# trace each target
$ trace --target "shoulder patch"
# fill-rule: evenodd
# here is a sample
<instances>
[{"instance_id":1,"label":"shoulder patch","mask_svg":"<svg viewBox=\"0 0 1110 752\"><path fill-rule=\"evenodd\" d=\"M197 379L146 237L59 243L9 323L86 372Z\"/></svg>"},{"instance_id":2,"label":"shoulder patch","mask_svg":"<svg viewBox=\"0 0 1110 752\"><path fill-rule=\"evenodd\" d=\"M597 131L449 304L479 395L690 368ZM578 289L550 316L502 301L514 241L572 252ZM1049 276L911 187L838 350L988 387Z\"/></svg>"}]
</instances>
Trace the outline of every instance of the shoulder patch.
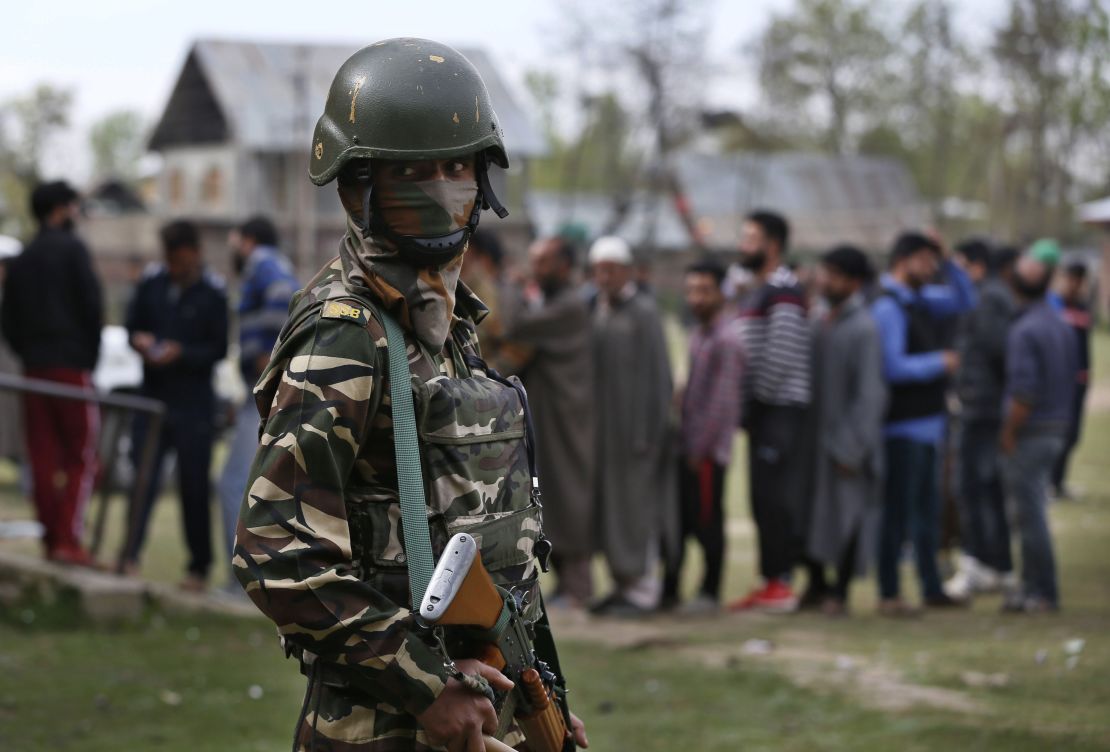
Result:
<instances>
[{"instance_id":1,"label":"shoulder patch","mask_svg":"<svg viewBox=\"0 0 1110 752\"><path fill-rule=\"evenodd\" d=\"M328 301L323 307L321 315L322 318L345 320L357 324L364 327L368 323L369 314L367 310L361 307L357 307L340 301Z\"/></svg>"}]
</instances>

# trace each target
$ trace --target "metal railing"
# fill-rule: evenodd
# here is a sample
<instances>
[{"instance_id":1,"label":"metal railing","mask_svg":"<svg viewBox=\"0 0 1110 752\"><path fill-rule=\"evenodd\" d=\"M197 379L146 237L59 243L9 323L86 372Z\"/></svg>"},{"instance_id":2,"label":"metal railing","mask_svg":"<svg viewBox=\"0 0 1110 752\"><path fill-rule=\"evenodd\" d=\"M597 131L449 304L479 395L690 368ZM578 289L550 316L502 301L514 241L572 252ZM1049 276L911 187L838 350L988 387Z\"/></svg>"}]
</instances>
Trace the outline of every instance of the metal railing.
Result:
<instances>
[{"instance_id":1,"label":"metal railing","mask_svg":"<svg viewBox=\"0 0 1110 752\"><path fill-rule=\"evenodd\" d=\"M102 463L105 473L100 476L99 505L95 512L93 536L88 550L95 560L101 547L108 513L110 495L114 485L121 434L129 422L128 418L138 413L149 415L139 463L135 475L135 481L129 495L125 534L115 566L121 567L129 556L134 545L145 503L147 487L151 483L165 409L165 404L158 400L129 394L106 393L52 381L0 373L0 390L94 403L119 413L121 419L102 422L101 446L105 438L103 426L108 423L107 450Z\"/></svg>"}]
</instances>

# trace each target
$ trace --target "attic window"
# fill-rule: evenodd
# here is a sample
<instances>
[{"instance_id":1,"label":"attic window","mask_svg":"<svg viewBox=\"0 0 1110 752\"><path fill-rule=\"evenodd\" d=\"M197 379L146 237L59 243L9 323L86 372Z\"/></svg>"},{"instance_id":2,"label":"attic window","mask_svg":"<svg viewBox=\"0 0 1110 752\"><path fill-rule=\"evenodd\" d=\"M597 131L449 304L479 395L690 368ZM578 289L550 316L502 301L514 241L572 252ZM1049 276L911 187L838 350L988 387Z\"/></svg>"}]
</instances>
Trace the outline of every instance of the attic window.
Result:
<instances>
[{"instance_id":1,"label":"attic window","mask_svg":"<svg viewBox=\"0 0 1110 752\"><path fill-rule=\"evenodd\" d=\"M217 205L222 202L224 193L224 179L223 172L219 167L213 166L208 169L205 174L201 186L201 199L204 204Z\"/></svg>"},{"instance_id":2,"label":"attic window","mask_svg":"<svg viewBox=\"0 0 1110 752\"><path fill-rule=\"evenodd\" d=\"M181 170L177 168L170 169L168 177L168 197L170 206L175 208L180 207L184 199L184 180Z\"/></svg>"}]
</instances>

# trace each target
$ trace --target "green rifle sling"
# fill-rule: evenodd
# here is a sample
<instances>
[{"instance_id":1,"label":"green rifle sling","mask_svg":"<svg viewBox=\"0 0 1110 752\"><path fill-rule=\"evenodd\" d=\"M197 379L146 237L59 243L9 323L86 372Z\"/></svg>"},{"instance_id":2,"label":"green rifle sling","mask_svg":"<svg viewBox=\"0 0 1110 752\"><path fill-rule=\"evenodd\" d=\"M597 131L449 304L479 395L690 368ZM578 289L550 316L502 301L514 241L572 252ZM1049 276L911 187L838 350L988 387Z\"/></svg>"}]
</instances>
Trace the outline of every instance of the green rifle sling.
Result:
<instances>
[{"instance_id":1,"label":"green rifle sling","mask_svg":"<svg viewBox=\"0 0 1110 752\"><path fill-rule=\"evenodd\" d=\"M426 509L426 504L407 350L402 330L393 318L379 309L379 314L387 335L391 403L399 495L403 526L403 535L413 612L418 611L433 573L435 564Z\"/></svg>"}]
</instances>

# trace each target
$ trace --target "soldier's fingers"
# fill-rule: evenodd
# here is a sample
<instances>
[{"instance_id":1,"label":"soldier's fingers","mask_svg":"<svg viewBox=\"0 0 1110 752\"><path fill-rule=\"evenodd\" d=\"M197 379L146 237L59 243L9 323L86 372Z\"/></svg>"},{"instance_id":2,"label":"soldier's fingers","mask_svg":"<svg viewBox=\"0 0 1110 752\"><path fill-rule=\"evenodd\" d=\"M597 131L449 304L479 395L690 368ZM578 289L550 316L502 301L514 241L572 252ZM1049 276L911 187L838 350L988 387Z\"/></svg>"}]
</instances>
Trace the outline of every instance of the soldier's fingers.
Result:
<instances>
[{"instance_id":1,"label":"soldier's fingers","mask_svg":"<svg viewBox=\"0 0 1110 752\"><path fill-rule=\"evenodd\" d=\"M456 736L448 740L445 746L449 752L468 752L468 736L466 730Z\"/></svg>"},{"instance_id":2,"label":"soldier's fingers","mask_svg":"<svg viewBox=\"0 0 1110 752\"><path fill-rule=\"evenodd\" d=\"M471 726L468 730L465 752L485 752L485 746L482 731L476 726Z\"/></svg>"},{"instance_id":3,"label":"soldier's fingers","mask_svg":"<svg viewBox=\"0 0 1110 752\"><path fill-rule=\"evenodd\" d=\"M499 725L495 709L489 701L483 698L480 702L479 709L482 716L482 729L486 734L495 734Z\"/></svg>"},{"instance_id":4,"label":"soldier's fingers","mask_svg":"<svg viewBox=\"0 0 1110 752\"><path fill-rule=\"evenodd\" d=\"M495 690L506 691L511 689L516 685L510 679L497 669L483 663L476 663L475 667L479 674L488 681Z\"/></svg>"}]
</instances>

